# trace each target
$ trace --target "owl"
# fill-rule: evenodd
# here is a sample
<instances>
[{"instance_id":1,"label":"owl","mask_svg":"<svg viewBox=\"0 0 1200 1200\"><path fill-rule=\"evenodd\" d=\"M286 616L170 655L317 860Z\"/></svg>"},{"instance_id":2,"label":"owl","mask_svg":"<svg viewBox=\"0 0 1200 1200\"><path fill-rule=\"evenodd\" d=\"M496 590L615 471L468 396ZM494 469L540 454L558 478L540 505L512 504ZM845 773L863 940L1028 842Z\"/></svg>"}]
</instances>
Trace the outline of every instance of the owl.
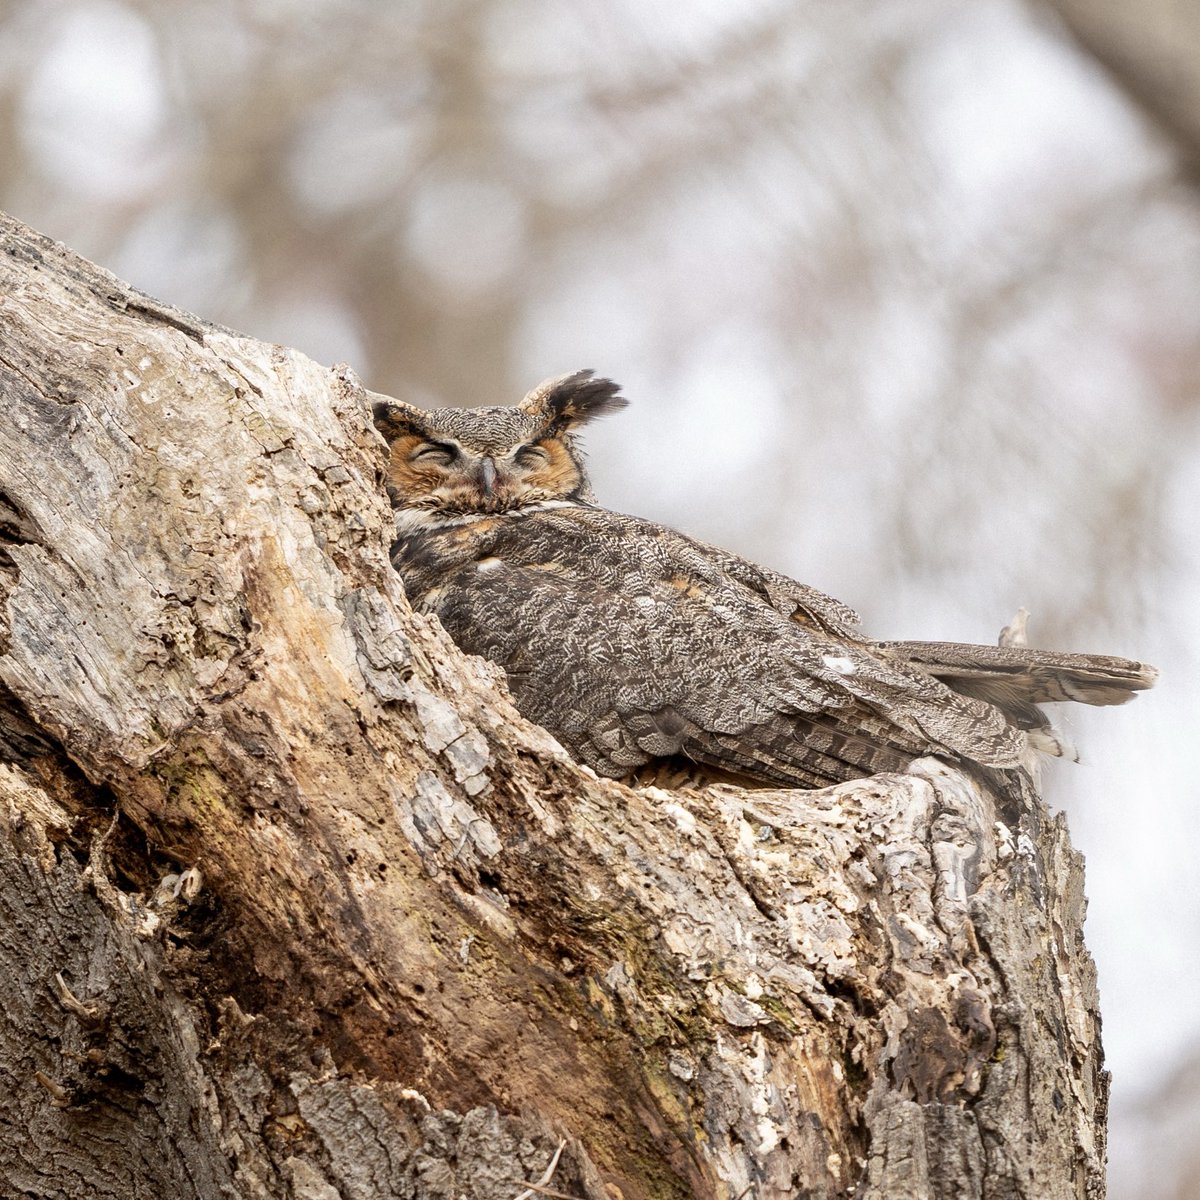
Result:
<instances>
[{"instance_id":1,"label":"owl","mask_svg":"<svg viewBox=\"0 0 1200 1200\"><path fill-rule=\"evenodd\" d=\"M1060 755L1064 748L1038 704L1067 699L1102 705L1121 703L1154 681L1154 669L1127 659L999 646L873 640L861 631L855 612L816 589L653 522L602 508L593 495L575 434L585 423L625 407L616 384L583 370L541 383L516 406L426 410L394 402L376 406L376 425L389 444L388 485L398 530L392 558L415 608L436 615L459 647L502 666L518 710L551 732L577 759L610 778L683 764L746 781L808 789L903 767L930 754L986 772L1015 770L1028 746Z\"/></svg>"}]
</instances>

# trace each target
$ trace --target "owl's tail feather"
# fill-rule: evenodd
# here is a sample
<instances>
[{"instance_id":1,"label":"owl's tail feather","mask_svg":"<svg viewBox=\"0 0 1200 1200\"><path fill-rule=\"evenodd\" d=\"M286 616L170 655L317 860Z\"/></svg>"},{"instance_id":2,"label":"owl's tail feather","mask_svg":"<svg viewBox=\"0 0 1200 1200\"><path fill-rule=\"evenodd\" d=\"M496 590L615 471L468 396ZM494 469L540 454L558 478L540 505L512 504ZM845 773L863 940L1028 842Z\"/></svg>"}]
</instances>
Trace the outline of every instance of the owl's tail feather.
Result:
<instances>
[{"instance_id":1,"label":"owl's tail feather","mask_svg":"<svg viewBox=\"0 0 1200 1200\"><path fill-rule=\"evenodd\" d=\"M890 642L878 644L879 650L932 676L959 693L985 701L999 708L1012 725L1027 731L1033 745L1045 753L1076 759L1074 749L1051 724L1038 705L1050 702L1072 701L1101 706L1126 703L1138 692L1154 685L1158 670L1143 663L1111 656L1064 653L1011 646L994 646L925 642Z\"/></svg>"},{"instance_id":2,"label":"owl's tail feather","mask_svg":"<svg viewBox=\"0 0 1200 1200\"><path fill-rule=\"evenodd\" d=\"M878 649L933 676L960 692L983 699L1003 708L1015 701L1026 704L1073 701L1096 705L1124 704L1138 691L1151 687L1157 679L1157 669L1139 662L1111 656L1065 653L1018 647L929 642L879 642Z\"/></svg>"}]
</instances>

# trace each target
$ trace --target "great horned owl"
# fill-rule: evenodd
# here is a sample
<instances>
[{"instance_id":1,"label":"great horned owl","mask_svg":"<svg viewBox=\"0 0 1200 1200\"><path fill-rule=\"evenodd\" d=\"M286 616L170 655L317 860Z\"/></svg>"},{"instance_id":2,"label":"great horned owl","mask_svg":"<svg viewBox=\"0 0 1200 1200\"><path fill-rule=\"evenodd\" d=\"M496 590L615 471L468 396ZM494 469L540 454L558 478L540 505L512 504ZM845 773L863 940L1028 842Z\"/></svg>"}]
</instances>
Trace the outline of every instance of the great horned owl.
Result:
<instances>
[{"instance_id":1,"label":"great horned owl","mask_svg":"<svg viewBox=\"0 0 1200 1200\"><path fill-rule=\"evenodd\" d=\"M853 611L817 590L658 524L601 508L594 500L573 432L589 420L625 406L616 384L584 371L543 382L515 406L425 411L399 403L376 406L376 424L390 444L389 485L399 534L392 556L414 606L437 615L459 647L503 666L516 706L599 773L620 778L658 759L689 760L720 772L786 786L817 787L904 766L929 753L995 770L1016 768L1027 745L1058 754L1063 749L1037 704L1061 699L1112 705L1153 684L1153 668L1120 658L945 643L880 642L863 635Z\"/></svg>"}]
</instances>

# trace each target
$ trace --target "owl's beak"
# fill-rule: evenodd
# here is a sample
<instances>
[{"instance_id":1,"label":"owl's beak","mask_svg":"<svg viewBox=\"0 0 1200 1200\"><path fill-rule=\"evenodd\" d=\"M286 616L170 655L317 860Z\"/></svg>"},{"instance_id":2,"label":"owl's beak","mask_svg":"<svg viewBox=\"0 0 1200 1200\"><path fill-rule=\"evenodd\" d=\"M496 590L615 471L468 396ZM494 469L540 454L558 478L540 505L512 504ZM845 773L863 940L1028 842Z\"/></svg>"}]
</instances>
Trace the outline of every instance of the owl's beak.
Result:
<instances>
[{"instance_id":1,"label":"owl's beak","mask_svg":"<svg viewBox=\"0 0 1200 1200\"><path fill-rule=\"evenodd\" d=\"M489 497L493 495L496 472L494 461L491 457L485 457L481 460L478 474L484 495Z\"/></svg>"}]
</instances>

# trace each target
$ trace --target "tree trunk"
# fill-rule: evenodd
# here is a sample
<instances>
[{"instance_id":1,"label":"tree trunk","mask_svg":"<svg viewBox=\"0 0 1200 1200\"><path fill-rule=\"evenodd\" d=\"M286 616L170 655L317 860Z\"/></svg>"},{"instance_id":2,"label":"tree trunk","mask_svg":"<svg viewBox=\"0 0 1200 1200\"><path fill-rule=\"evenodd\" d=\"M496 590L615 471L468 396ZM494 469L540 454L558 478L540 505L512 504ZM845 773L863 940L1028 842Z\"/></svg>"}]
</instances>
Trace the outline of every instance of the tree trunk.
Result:
<instances>
[{"instance_id":1,"label":"tree trunk","mask_svg":"<svg viewBox=\"0 0 1200 1200\"><path fill-rule=\"evenodd\" d=\"M514 1198L532 1184L576 1198L1097 1197L1103 1194L1105 1098L1093 966L1082 941L1081 861L1035 795L1008 806L939 761L818 792L626 786L598 779L515 713L496 668L457 652L435 621L411 613L387 556L392 527L368 396L352 375L200 321L145 296L7 218L0 222L0 613L0 855L0 1176L14 1197Z\"/></svg>"}]
</instances>

